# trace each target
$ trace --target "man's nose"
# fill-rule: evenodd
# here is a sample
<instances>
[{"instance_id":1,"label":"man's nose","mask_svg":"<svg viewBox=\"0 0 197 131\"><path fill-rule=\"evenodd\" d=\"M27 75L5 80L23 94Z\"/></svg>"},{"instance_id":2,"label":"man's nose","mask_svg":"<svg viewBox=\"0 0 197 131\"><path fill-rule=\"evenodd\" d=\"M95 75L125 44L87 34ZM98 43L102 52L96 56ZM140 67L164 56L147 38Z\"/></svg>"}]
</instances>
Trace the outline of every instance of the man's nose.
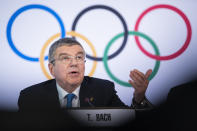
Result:
<instances>
[{"instance_id":1,"label":"man's nose","mask_svg":"<svg viewBox=\"0 0 197 131\"><path fill-rule=\"evenodd\" d=\"M73 65L79 64L78 63L76 58L71 58L70 60L70 64Z\"/></svg>"}]
</instances>

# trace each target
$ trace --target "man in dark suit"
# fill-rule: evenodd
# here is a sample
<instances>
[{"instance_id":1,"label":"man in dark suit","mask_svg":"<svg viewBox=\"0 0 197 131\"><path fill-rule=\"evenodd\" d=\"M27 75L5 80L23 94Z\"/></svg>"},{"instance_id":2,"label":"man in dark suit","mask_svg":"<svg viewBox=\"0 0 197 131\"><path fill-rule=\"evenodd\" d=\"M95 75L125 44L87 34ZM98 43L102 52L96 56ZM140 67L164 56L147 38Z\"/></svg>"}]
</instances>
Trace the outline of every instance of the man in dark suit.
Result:
<instances>
[{"instance_id":1,"label":"man in dark suit","mask_svg":"<svg viewBox=\"0 0 197 131\"><path fill-rule=\"evenodd\" d=\"M18 102L19 112L34 111L32 112L39 111L37 112L55 111L59 110L63 108L69 107L127 107L119 98L116 92L114 87L114 83L107 80L84 76L85 68L85 52L82 46L79 42L74 39L70 38L63 38L53 43L49 50L49 62L48 66L50 72L55 79L49 80L32 86L25 89L21 91ZM149 83L148 78L152 72L152 70L148 70L145 74L135 69L135 70L130 72L130 78L129 83L135 88L132 108L147 108L151 106L145 96L145 92L147 88Z\"/></svg>"},{"instance_id":2,"label":"man in dark suit","mask_svg":"<svg viewBox=\"0 0 197 131\"><path fill-rule=\"evenodd\" d=\"M197 101L196 103L197 97L197 79L194 79L189 82L182 84L172 88L171 89L168 95L167 100L165 104L165 112L164 114L166 119L165 119L168 124L165 125L168 127L168 130L185 130L183 131L190 130L197 130L196 122L197 120Z\"/></svg>"},{"instance_id":3,"label":"man in dark suit","mask_svg":"<svg viewBox=\"0 0 197 131\"><path fill-rule=\"evenodd\" d=\"M177 85L177 86L171 88L169 92L166 100L152 110L143 116L142 115L143 120L145 117L145 121L151 121L151 124L146 124L145 128L146 127L148 126L152 129L150 130L175 131L197 131L197 124L196 126L197 118L197 101L196 103L197 97L197 77L196 77L185 83Z\"/></svg>"}]
</instances>

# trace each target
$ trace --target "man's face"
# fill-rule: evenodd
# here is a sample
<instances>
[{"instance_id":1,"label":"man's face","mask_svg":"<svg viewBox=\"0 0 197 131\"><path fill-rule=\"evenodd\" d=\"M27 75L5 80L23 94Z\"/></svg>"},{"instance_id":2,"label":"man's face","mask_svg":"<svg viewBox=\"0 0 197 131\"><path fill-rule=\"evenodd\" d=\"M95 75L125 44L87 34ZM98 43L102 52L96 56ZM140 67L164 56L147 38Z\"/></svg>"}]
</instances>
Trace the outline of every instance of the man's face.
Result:
<instances>
[{"instance_id":1,"label":"man's face","mask_svg":"<svg viewBox=\"0 0 197 131\"><path fill-rule=\"evenodd\" d=\"M78 45L73 45L71 46L62 46L57 48L55 52L55 57L54 55L55 60L54 64L49 63L49 69L52 75L54 76L58 83L63 88L67 86L73 86L75 87L80 85L83 80L84 76L85 69L85 65L84 58L82 61L81 57L85 58L85 53L82 47Z\"/></svg>"}]
</instances>

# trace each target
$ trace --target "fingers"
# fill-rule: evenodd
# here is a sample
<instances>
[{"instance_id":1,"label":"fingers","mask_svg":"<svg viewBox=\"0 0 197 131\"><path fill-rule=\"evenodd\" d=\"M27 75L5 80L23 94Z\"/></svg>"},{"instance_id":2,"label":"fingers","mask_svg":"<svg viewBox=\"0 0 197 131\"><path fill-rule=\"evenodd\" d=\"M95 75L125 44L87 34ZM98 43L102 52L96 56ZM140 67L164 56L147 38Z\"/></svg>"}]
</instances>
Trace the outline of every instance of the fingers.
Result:
<instances>
[{"instance_id":1,"label":"fingers","mask_svg":"<svg viewBox=\"0 0 197 131\"><path fill-rule=\"evenodd\" d=\"M135 89L139 86L136 85L134 81L131 80L127 81L131 84L134 89Z\"/></svg>"},{"instance_id":2,"label":"fingers","mask_svg":"<svg viewBox=\"0 0 197 131\"><path fill-rule=\"evenodd\" d=\"M147 85L148 81L148 77L151 75L152 71L151 69L148 70L145 75L141 72L135 69L129 73L131 74L129 75L132 80L129 80L129 82L134 88L137 87L143 86Z\"/></svg>"},{"instance_id":3,"label":"fingers","mask_svg":"<svg viewBox=\"0 0 197 131\"><path fill-rule=\"evenodd\" d=\"M152 73L152 69L147 70L146 74L144 75L143 73L136 69L134 69L134 70L130 72L130 77L132 75L137 78L144 80L147 80L151 74Z\"/></svg>"},{"instance_id":4,"label":"fingers","mask_svg":"<svg viewBox=\"0 0 197 131\"><path fill-rule=\"evenodd\" d=\"M127 81L131 84L134 89L136 87L135 83L131 80Z\"/></svg>"},{"instance_id":5,"label":"fingers","mask_svg":"<svg viewBox=\"0 0 197 131\"><path fill-rule=\"evenodd\" d=\"M146 80L145 76L142 74L138 72L137 73L134 69L134 71L130 72L130 77L131 77L133 81L141 83Z\"/></svg>"},{"instance_id":6,"label":"fingers","mask_svg":"<svg viewBox=\"0 0 197 131\"><path fill-rule=\"evenodd\" d=\"M130 77L132 77L137 80L144 81L147 79L143 73L135 69L134 70L130 72Z\"/></svg>"},{"instance_id":7,"label":"fingers","mask_svg":"<svg viewBox=\"0 0 197 131\"><path fill-rule=\"evenodd\" d=\"M152 72L152 69L150 69L146 72L145 76L147 80L148 79Z\"/></svg>"}]
</instances>

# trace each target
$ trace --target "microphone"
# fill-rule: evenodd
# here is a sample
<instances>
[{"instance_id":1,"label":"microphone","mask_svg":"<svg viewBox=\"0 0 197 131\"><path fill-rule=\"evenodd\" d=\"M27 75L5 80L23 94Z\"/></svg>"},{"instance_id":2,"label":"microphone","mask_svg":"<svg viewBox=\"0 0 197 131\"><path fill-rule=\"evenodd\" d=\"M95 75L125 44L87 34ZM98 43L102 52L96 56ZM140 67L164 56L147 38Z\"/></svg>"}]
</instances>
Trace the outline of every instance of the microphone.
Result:
<instances>
[{"instance_id":1,"label":"microphone","mask_svg":"<svg viewBox=\"0 0 197 131\"><path fill-rule=\"evenodd\" d=\"M86 102L92 107L96 107L90 102L93 101L93 97L90 98L86 97L85 99L85 103Z\"/></svg>"}]
</instances>

